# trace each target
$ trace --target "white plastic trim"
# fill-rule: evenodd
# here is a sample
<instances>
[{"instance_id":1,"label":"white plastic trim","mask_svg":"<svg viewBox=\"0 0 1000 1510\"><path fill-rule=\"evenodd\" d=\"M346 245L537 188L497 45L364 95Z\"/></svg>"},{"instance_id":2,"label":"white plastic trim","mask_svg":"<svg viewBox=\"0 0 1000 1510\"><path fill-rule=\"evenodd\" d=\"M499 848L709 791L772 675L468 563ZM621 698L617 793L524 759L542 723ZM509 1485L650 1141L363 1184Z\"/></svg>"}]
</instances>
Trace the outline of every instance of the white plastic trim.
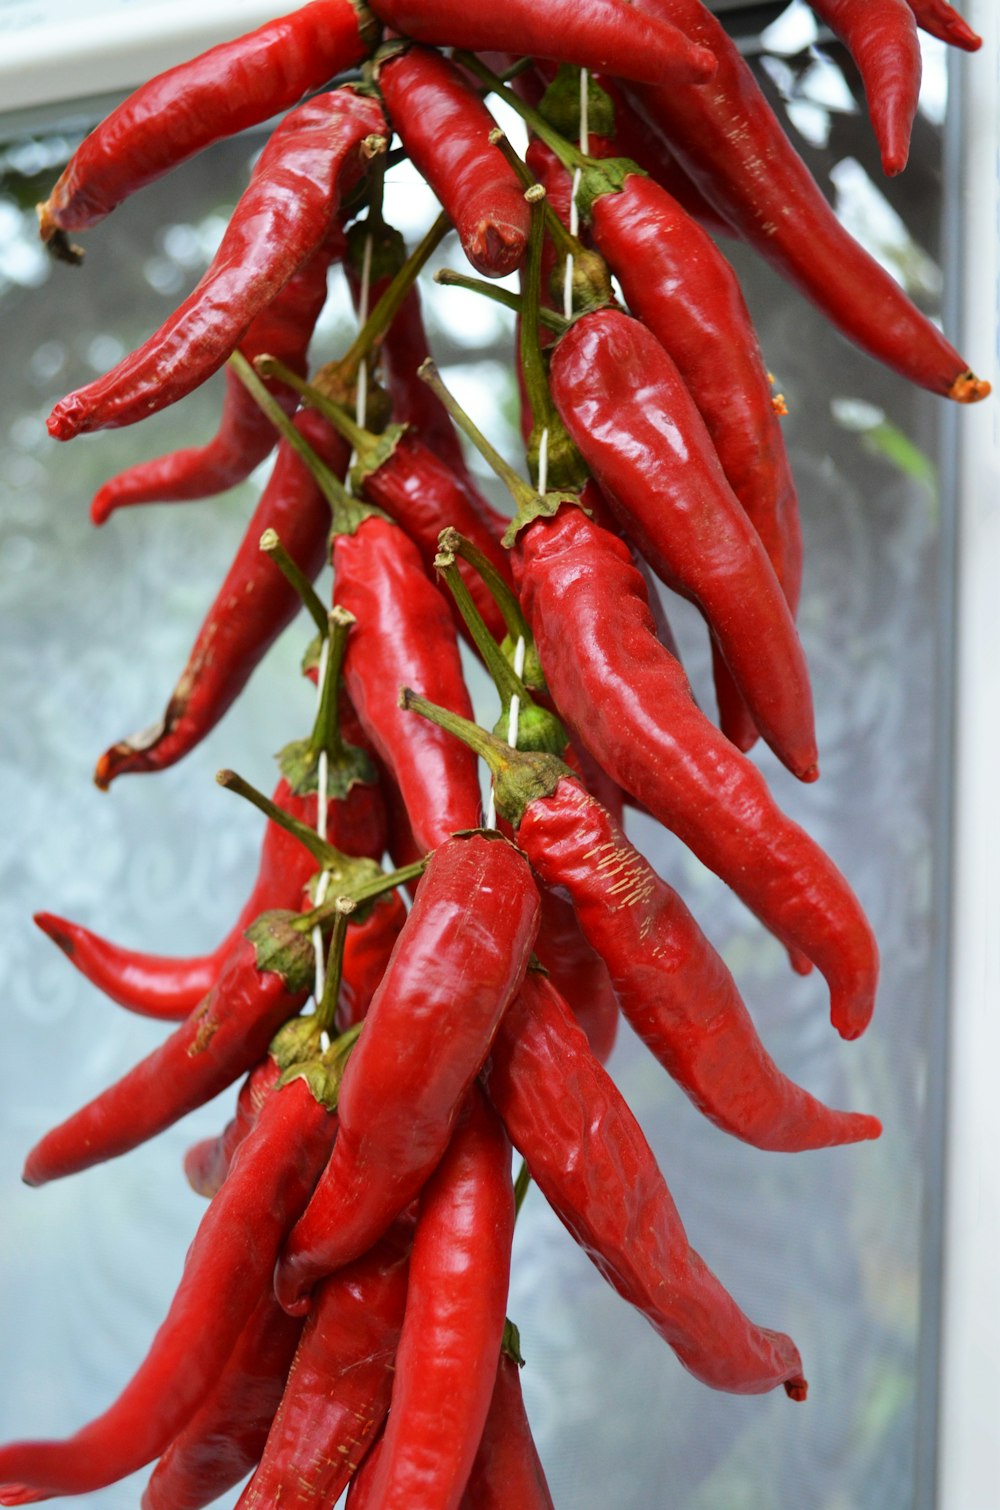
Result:
<instances>
[{"instance_id":1,"label":"white plastic trim","mask_svg":"<svg viewBox=\"0 0 1000 1510\"><path fill-rule=\"evenodd\" d=\"M939 1478L939 1510L995 1510L1000 1502L1000 799L1000 403L998 397L997 333L1000 328L1000 246L997 235L1000 194L996 148L1000 137L1000 11L995 0L968 0L961 10L984 38L983 52L963 67L964 148L962 349L994 384L994 398L961 416L958 572L958 645L951 1039L946 1190Z\"/></svg>"}]
</instances>

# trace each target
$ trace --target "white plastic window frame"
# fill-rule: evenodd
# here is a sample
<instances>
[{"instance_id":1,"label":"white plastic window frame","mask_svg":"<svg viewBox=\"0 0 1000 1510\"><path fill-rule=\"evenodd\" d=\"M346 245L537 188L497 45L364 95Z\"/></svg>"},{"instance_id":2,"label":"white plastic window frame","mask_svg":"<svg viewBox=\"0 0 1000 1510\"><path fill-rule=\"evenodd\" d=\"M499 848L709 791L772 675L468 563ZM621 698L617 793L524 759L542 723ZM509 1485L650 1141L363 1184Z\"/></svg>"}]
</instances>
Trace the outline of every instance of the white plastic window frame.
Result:
<instances>
[{"instance_id":1,"label":"white plastic window frame","mask_svg":"<svg viewBox=\"0 0 1000 1510\"><path fill-rule=\"evenodd\" d=\"M959 532L957 559L953 822L948 1108L945 1172L937 1510L996 1510L1000 1500L1000 1073L1000 804L997 767L1000 748L1000 409L994 401L955 419ZM296 7L267 0L95 0L95 15L63 14L57 0L0 0L0 108L5 113L39 110L78 98L125 90L142 78ZM953 134L946 208L952 217L960 288L960 348L986 356L985 327L993 331L994 382L1000 369L1000 13L996 0L966 0L963 12L984 38L983 52L962 70L958 130Z\"/></svg>"}]
</instances>

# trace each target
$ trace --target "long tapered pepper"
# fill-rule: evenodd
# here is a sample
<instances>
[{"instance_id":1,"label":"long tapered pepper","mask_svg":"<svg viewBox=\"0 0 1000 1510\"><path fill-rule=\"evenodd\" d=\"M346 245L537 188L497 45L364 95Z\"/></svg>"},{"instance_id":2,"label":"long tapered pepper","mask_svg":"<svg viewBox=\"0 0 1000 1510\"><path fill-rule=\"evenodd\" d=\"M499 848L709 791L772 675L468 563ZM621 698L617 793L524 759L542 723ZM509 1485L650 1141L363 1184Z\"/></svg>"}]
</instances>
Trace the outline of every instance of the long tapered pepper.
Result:
<instances>
[{"instance_id":1,"label":"long tapered pepper","mask_svg":"<svg viewBox=\"0 0 1000 1510\"><path fill-rule=\"evenodd\" d=\"M907 162L912 124L918 103L922 66L916 22L907 0L809 0L812 8L846 46L861 73L869 113L881 151L884 172L893 175L903 171Z\"/></svg>"},{"instance_id":2,"label":"long tapered pepper","mask_svg":"<svg viewBox=\"0 0 1000 1510\"><path fill-rule=\"evenodd\" d=\"M982 45L982 38L974 32L962 16L945 0L907 0L919 27L941 40L967 51L977 51Z\"/></svg>"},{"instance_id":3,"label":"long tapered pepper","mask_svg":"<svg viewBox=\"0 0 1000 1510\"><path fill-rule=\"evenodd\" d=\"M314 0L310 3L165 72L139 88L84 140L39 212L43 239L48 240L58 231L78 230L98 223L126 197L212 143L269 119L365 56L377 37L377 24L360 0Z\"/></svg>"},{"instance_id":4,"label":"long tapered pepper","mask_svg":"<svg viewBox=\"0 0 1000 1510\"><path fill-rule=\"evenodd\" d=\"M316 1281L362 1253L417 1193L444 1153L462 1098L486 1056L499 1019L523 978L538 927L539 901L524 857L499 835L476 834L445 840L432 857L346 1071L340 1101L340 1129L335 1151L311 1204L289 1239L275 1277L278 1297L293 1312L308 1308L308 1292Z\"/></svg>"},{"instance_id":5,"label":"long tapered pepper","mask_svg":"<svg viewBox=\"0 0 1000 1510\"><path fill-rule=\"evenodd\" d=\"M48 428L55 439L67 440L83 432L135 423L181 399L217 371L244 338L252 322L326 239L343 195L356 183L373 151L385 146L385 122L377 102L345 88L312 99L289 114L272 135L236 208L216 256L193 292L147 341L101 378L61 400L49 415Z\"/></svg>"},{"instance_id":6,"label":"long tapered pepper","mask_svg":"<svg viewBox=\"0 0 1000 1510\"><path fill-rule=\"evenodd\" d=\"M373 1504L406 1505L408 1510L457 1510L483 1432L493 1392L504 1328L515 1214L509 1142L492 1108L473 1085L448 1148L421 1197L410 1267L410 1289L396 1361L390 1410L371 1493Z\"/></svg>"},{"instance_id":7,"label":"long tapered pepper","mask_svg":"<svg viewBox=\"0 0 1000 1510\"><path fill-rule=\"evenodd\" d=\"M287 1231L306 1203L333 1140L337 1118L302 1075L270 1096L257 1126L241 1146L228 1177L202 1219L189 1253L177 1293L142 1365L113 1405L102 1415L65 1441L22 1441L0 1447L0 1504L19 1504L55 1495L87 1493L125 1477L164 1452L207 1396L268 1283L274 1259Z\"/></svg>"},{"instance_id":8,"label":"long tapered pepper","mask_svg":"<svg viewBox=\"0 0 1000 1510\"><path fill-rule=\"evenodd\" d=\"M314 958L310 942L288 926L295 914L266 913L234 947L212 991L184 1024L126 1075L45 1136L28 1155L22 1178L33 1186L80 1171L138 1146L217 1094L262 1057L277 1029L299 1012L313 984Z\"/></svg>"},{"instance_id":9,"label":"long tapered pepper","mask_svg":"<svg viewBox=\"0 0 1000 1510\"><path fill-rule=\"evenodd\" d=\"M336 1502L367 1451L389 1408L395 1354L405 1309L413 1222L405 1216L366 1254L325 1281L317 1290L314 1307L307 1320L259 1466L238 1503L237 1510L262 1510L278 1503L292 1510L325 1510Z\"/></svg>"},{"instance_id":10,"label":"long tapered pepper","mask_svg":"<svg viewBox=\"0 0 1000 1510\"><path fill-rule=\"evenodd\" d=\"M186 666L159 722L111 746L100 758L93 778L102 790L121 774L158 771L174 764L198 744L226 712L269 647L298 611L301 603L295 591L259 548L260 536L269 527L276 531L306 576L315 576L323 565L330 511L310 472L288 443L279 446L274 469L221 589L203 623ZM332 470L347 470L347 447L318 416L305 411L296 416L295 427Z\"/></svg>"},{"instance_id":11,"label":"long tapered pepper","mask_svg":"<svg viewBox=\"0 0 1000 1510\"><path fill-rule=\"evenodd\" d=\"M245 1477L258 1463L280 1400L301 1330L302 1323L284 1313L271 1292L266 1290L234 1346L213 1390L159 1460L141 1499L142 1510L202 1510Z\"/></svg>"},{"instance_id":12,"label":"long tapered pepper","mask_svg":"<svg viewBox=\"0 0 1000 1510\"><path fill-rule=\"evenodd\" d=\"M637 87L642 106L665 131L673 151L706 196L754 247L823 311L842 333L868 353L920 387L965 403L986 397L991 385L977 378L935 325L917 310L893 278L844 229L782 129L732 40L701 0L638 0L637 9L673 22L714 52L719 69L704 87Z\"/></svg>"},{"instance_id":13,"label":"long tapered pepper","mask_svg":"<svg viewBox=\"0 0 1000 1510\"><path fill-rule=\"evenodd\" d=\"M238 1096L235 1114L219 1137L200 1141L187 1150L184 1159L184 1172L190 1187L209 1200L218 1192L227 1176L237 1149L257 1123L266 1101L284 1070L270 1052L249 1074Z\"/></svg>"},{"instance_id":14,"label":"long tapered pepper","mask_svg":"<svg viewBox=\"0 0 1000 1510\"><path fill-rule=\"evenodd\" d=\"M558 59L634 79L703 81L714 74L715 64L711 51L690 41L674 24L638 14L621 0L549 0L543 9L531 0L508 0L504 7L469 5L461 0L376 0L375 13L390 27L417 41L478 51L496 51Z\"/></svg>"},{"instance_id":15,"label":"long tapered pepper","mask_svg":"<svg viewBox=\"0 0 1000 1510\"><path fill-rule=\"evenodd\" d=\"M244 480L277 444L277 433L233 373L227 372L221 421L217 434L203 446L187 449L135 465L104 483L91 504L91 519L101 525L118 509L142 503L199 499L225 491ZM328 266L343 255L344 237L336 225L319 250L297 270L274 299L254 320L238 348L251 363L258 355L271 352L300 375L306 371L306 355L312 332L326 298ZM293 391L278 383L271 390L290 414L298 404Z\"/></svg>"},{"instance_id":16,"label":"long tapered pepper","mask_svg":"<svg viewBox=\"0 0 1000 1510\"><path fill-rule=\"evenodd\" d=\"M520 1384L518 1364L504 1351L501 1356L487 1419L465 1493L460 1503L460 1510L505 1510L513 1504L521 1510L555 1510L526 1415Z\"/></svg>"},{"instance_id":17,"label":"long tapered pepper","mask_svg":"<svg viewBox=\"0 0 1000 1510\"><path fill-rule=\"evenodd\" d=\"M664 581L697 601L763 735L785 764L804 781L817 775L811 692L805 662L792 617L758 534L739 505L722 472L712 442L676 368L650 331L624 314L610 309L584 314L557 344L551 366L552 396L567 429L614 505L623 511L635 540Z\"/></svg>"},{"instance_id":18,"label":"long tapered pepper","mask_svg":"<svg viewBox=\"0 0 1000 1510\"><path fill-rule=\"evenodd\" d=\"M782 1385L793 1399L803 1399L807 1390L797 1350L788 1336L753 1325L689 1243L683 1225L651 1150L623 1098L587 1047L585 1036L549 982L531 972L497 1032L486 1078L488 1093L510 1137L555 1212L615 1289L642 1312L690 1372L711 1387L736 1393L760 1393Z\"/></svg>"}]
</instances>

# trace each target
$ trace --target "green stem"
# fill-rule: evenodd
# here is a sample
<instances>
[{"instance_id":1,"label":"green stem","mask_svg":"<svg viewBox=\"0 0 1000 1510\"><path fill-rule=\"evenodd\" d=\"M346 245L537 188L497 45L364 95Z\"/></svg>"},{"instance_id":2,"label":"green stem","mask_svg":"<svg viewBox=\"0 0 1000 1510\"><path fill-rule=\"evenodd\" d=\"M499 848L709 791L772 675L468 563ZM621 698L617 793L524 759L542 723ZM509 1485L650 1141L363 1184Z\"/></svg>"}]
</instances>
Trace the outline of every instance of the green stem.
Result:
<instances>
[{"instance_id":1,"label":"green stem","mask_svg":"<svg viewBox=\"0 0 1000 1510\"><path fill-rule=\"evenodd\" d=\"M336 764L344 759L349 750L341 735L339 717L339 695L341 671L349 633L356 620L354 615L339 605L335 605L328 614L328 650L323 684L315 721L309 744L310 754L317 760L324 751L331 763Z\"/></svg>"},{"instance_id":2,"label":"green stem","mask_svg":"<svg viewBox=\"0 0 1000 1510\"><path fill-rule=\"evenodd\" d=\"M349 381L353 381L361 365L372 349L380 343L420 272L451 228L449 217L442 212L385 291L359 330L347 352L336 364L339 371Z\"/></svg>"},{"instance_id":3,"label":"green stem","mask_svg":"<svg viewBox=\"0 0 1000 1510\"><path fill-rule=\"evenodd\" d=\"M320 413L359 452L376 443L378 438L374 433L360 426L345 407L337 403L301 377L279 359L267 354L255 358L254 367L263 378L273 377L292 388L308 406Z\"/></svg>"},{"instance_id":4,"label":"green stem","mask_svg":"<svg viewBox=\"0 0 1000 1510\"><path fill-rule=\"evenodd\" d=\"M526 1162L522 1160L514 1186L515 1204L515 1218L519 1214L531 1184L531 1177Z\"/></svg>"},{"instance_id":5,"label":"green stem","mask_svg":"<svg viewBox=\"0 0 1000 1510\"><path fill-rule=\"evenodd\" d=\"M473 543L452 527L447 527L439 536L439 549L461 558L469 564L482 579L498 607L507 629L511 641L515 644L518 638L523 638L528 647L533 647L533 637L516 596L490 559Z\"/></svg>"},{"instance_id":6,"label":"green stem","mask_svg":"<svg viewBox=\"0 0 1000 1510\"><path fill-rule=\"evenodd\" d=\"M459 287L487 298L516 313L520 313L523 307L523 298L510 290L445 267L434 274L434 281L441 285ZM568 328L570 322L553 310L545 308L540 310L540 320L549 329L558 334L564 333Z\"/></svg>"},{"instance_id":7,"label":"green stem","mask_svg":"<svg viewBox=\"0 0 1000 1510\"><path fill-rule=\"evenodd\" d=\"M322 995L316 1006L317 1030L333 1035L342 977L344 949L348 924L357 904L350 897L338 896L334 903L333 922Z\"/></svg>"},{"instance_id":8,"label":"green stem","mask_svg":"<svg viewBox=\"0 0 1000 1510\"><path fill-rule=\"evenodd\" d=\"M418 370L418 376L428 385L441 401L455 422L509 489L519 509L530 507L536 495L532 489L489 442L445 386L432 359L428 357Z\"/></svg>"},{"instance_id":9,"label":"green stem","mask_svg":"<svg viewBox=\"0 0 1000 1510\"><path fill-rule=\"evenodd\" d=\"M220 770L216 777L218 784L242 797L256 807L271 821L279 825L301 842L321 867L340 873L351 861L343 853L319 837L317 833L306 824L286 813L269 798L231 770Z\"/></svg>"},{"instance_id":10,"label":"green stem","mask_svg":"<svg viewBox=\"0 0 1000 1510\"><path fill-rule=\"evenodd\" d=\"M398 702L402 708L419 714L458 739L482 758L495 778L500 776L512 761L521 758L500 739L464 717L434 704L408 688L402 688Z\"/></svg>"},{"instance_id":11,"label":"green stem","mask_svg":"<svg viewBox=\"0 0 1000 1510\"><path fill-rule=\"evenodd\" d=\"M358 907L420 877L428 865L430 855L405 867L382 875L365 884L351 888L350 895ZM303 915L290 925L294 930L309 933L316 926L323 926L334 913L335 902L325 902Z\"/></svg>"},{"instance_id":12,"label":"green stem","mask_svg":"<svg viewBox=\"0 0 1000 1510\"><path fill-rule=\"evenodd\" d=\"M552 238L560 258L571 256L578 260L587 251L582 242L569 231L547 200L545 206L545 227ZM537 181L526 164L517 154L500 126L490 133L489 141L497 147L526 190L535 185Z\"/></svg>"},{"instance_id":13,"label":"green stem","mask_svg":"<svg viewBox=\"0 0 1000 1510\"><path fill-rule=\"evenodd\" d=\"M455 554L443 546L434 560L435 569L445 580L466 625L498 692L504 714L508 714L512 698L516 696L521 700L522 707L534 707L526 687L489 632L457 567Z\"/></svg>"},{"instance_id":14,"label":"green stem","mask_svg":"<svg viewBox=\"0 0 1000 1510\"><path fill-rule=\"evenodd\" d=\"M486 67L474 54L457 49L453 56L455 62L475 75L488 87L489 91L499 96L526 122L530 128L556 155L566 168L572 170L587 167L591 161L573 144L554 130L539 112L529 105L504 83L503 79Z\"/></svg>"},{"instance_id":15,"label":"green stem","mask_svg":"<svg viewBox=\"0 0 1000 1510\"><path fill-rule=\"evenodd\" d=\"M327 633L327 612L322 601L310 581L290 555L273 528L267 528L260 538L259 548L271 558L300 598L323 638Z\"/></svg>"},{"instance_id":16,"label":"green stem","mask_svg":"<svg viewBox=\"0 0 1000 1510\"><path fill-rule=\"evenodd\" d=\"M533 438L541 429L554 427L557 418L549 387L541 346L539 317L542 295L541 263L544 228L544 191L529 191L525 196L531 207L531 224L526 272L524 280L520 337L520 356L523 378L533 418Z\"/></svg>"}]
</instances>

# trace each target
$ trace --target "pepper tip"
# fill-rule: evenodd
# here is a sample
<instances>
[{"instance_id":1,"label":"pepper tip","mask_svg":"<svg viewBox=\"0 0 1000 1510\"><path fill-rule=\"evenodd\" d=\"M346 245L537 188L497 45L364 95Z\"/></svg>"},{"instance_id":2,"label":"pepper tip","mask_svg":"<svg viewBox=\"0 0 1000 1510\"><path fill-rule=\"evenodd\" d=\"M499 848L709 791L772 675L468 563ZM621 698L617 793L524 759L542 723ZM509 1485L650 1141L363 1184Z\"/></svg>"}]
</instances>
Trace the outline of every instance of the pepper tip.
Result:
<instances>
[{"instance_id":1,"label":"pepper tip","mask_svg":"<svg viewBox=\"0 0 1000 1510\"><path fill-rule=\"evenodd\" d=\"M989 396L992 390L990 382L979 378L970 370L966 370L956 378L947 392L947 396L954 401L965 404L978 402Z\"/></svg>"}]
</instances>

